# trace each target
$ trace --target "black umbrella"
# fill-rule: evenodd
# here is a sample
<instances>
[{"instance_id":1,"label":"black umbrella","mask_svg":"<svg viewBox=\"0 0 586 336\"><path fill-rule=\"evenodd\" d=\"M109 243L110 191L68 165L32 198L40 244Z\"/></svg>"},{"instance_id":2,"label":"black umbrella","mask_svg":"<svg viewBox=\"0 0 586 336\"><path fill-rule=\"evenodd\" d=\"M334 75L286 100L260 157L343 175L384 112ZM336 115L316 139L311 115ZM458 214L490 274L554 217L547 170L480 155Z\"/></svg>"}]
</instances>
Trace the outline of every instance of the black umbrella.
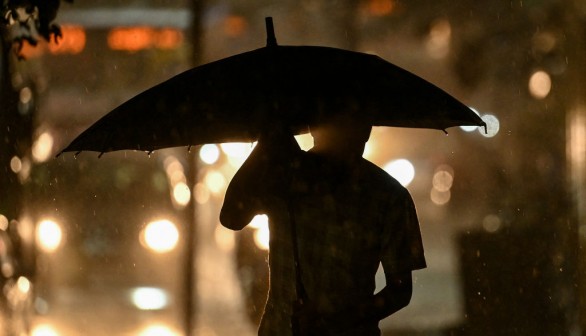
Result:
<instances>
[{"instance_id":1,"label":"black umbrella","mask_svg":"<svg viewBox=\"0 0 586 336\"><path fill-rule=\"evenodd\" d=\"M441 89L417 76L374 55L327 47L311 46L277 46L271 19L267 18L267 46L193 68L145 91L124 103L103 117L76 138L63 152L87 150L101 152L129 149L149 151L170 147L197 145L207 143L243 141L250 142L256 140L262 131L277 124L292 128L297 133L303 133L316 113L331 113L350 106L358 118L364 118L374 126L391 126L438 129L443 130L450 127L467 125L486 126L476 113Z\"/></svg>"}]
</instances>

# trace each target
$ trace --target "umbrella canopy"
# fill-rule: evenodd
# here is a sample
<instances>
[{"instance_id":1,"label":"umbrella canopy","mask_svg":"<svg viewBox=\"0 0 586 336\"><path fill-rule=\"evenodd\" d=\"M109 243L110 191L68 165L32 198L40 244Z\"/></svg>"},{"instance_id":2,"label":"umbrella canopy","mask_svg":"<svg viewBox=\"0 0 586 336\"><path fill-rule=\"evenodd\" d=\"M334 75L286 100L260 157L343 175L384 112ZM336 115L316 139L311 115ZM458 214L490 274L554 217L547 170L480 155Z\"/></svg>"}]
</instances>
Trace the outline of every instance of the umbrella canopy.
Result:
<instances>
[{"instance_id":1,"label":"umbrella canopy","mask_svg":"<svg viewBox=\"0 0 586 336\"><path fill-rule=\"evenodd\" d=\"M124 103L103 117L76 138L63 152L87 150L101 152L129 149L149 151L170 147L197 145L206 143L255 141L261 132L276 125L285 125L297 133L303 133L318 113L333 113L350 105L357 118L362 118L373 125L438 129L443 130L450 127L467 125L486 126L477 114L449 94L421 78L374 55L334 48L315 46L277 46L271 20L267 18L268 46L193 68L145 91Z\"/></svg>"}]
</instances>

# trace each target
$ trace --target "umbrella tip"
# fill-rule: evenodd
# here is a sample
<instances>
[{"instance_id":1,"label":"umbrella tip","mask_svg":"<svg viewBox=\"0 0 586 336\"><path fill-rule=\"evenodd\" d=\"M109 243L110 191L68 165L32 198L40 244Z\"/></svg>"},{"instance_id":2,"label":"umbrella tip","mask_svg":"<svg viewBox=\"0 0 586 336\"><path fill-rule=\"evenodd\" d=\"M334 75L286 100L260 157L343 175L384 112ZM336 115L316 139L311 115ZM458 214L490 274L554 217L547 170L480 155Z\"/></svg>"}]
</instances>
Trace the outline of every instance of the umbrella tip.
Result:
<instances>
[{"instance_id":1,"label":"umbrella tip","mask_svg":"<svg viewBox=\"0 0 586 336\"><path fill-rule=\"evenodd\" d=\"M267 36L267 46L277 46L276 36L275 35L273 21L272 17L267 17L266 16L265 21Z\"/></svg>"}]
</instances>

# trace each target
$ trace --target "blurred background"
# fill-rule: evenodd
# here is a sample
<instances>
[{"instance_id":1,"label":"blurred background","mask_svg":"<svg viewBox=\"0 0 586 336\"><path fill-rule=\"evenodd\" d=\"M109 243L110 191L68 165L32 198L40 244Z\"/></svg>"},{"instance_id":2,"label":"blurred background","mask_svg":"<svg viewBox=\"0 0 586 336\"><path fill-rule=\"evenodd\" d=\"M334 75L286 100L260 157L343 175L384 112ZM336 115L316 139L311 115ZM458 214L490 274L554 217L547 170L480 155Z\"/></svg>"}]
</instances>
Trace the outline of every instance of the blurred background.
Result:
<instances>
[{"instance_id":1,"label":"blurred background","mask_svg":"<svg viewBox=\"0 0 586 336\"><path fill-rule=\"evenodd\" d=\"M227 184L254 146L249 143L214 144L146 153L126 151L98 155L92 152L54 156L89 125L129 98L191 67L265 46L264 17L272 16L280 45L323 45L376 54L432 82L476 110L489 126L487 134L475 128L452 128L447 135L440 131L375 127L364 156L395 176L412 194L419 214L428 268L414 273L414 295L410 306L380 323L384 335L583 335L586 330L582 289L585 281L582 241L586 233L586 4L577 0L480 1L362 0L245 1L237 0L125 1L105 0L88 2L62 2L55 18L63 34L59 44L42 39L25 41L16 53L12 41L28 34L14 20L3 1L0 121L0 327L1 335L65 336L70 335L255 335L268 287L268 218L259 215L245 230L235 233L219 226L218 215ZM297 138L304 150L312 146L311 136ZM377 274L377 287L384 287L384 276Z\"/></svg>"}]
</instances>

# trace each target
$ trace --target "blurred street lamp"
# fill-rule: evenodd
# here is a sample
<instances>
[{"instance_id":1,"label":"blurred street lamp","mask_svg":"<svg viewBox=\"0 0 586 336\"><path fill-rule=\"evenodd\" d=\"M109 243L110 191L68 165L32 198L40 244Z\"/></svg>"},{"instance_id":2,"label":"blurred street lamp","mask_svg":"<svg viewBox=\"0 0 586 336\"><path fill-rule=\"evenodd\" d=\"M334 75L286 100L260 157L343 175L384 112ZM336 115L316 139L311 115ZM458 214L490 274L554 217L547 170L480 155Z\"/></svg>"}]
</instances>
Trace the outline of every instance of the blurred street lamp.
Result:
<instances>
[{"instance_id":1,"label":"blurred street lamp","mask_svg":"<svg viewBox=\"0 0 586 336\"><path fill-rule=\"evenodd\" d=\"M48 324L49 323L43 323L45 324L41 324L34 326L31 332L31 336L59 336L59 334L52 325Z\"/></svg>"},{"instance_id":2,"label":"blurred street lamp","mask_svg":"<svg viewBox=\"0 0 586 336\"><path fill-rule=\"evenodd\" d=\"M550 75L546 72L542 70L538 70L531 75L529 81L528 85L529 91L532 96L537 99L542 99L546 98L549 94L552 87L552 83Z\"/></svg>"},{"instance_id":3,"label":"blurred street lamp","mask_svg":"<svg viewBox=\"0 0 586 336\"><path fill-rule=\"evenodd\" d=\"M144 328L138 335L141 336L178 336L179 334L171 329L171 328L163 324L153 324Z\"/></svg>"},{"instance_id":4,"label":"blurred street lamp","mask_svg":"<svg viewBox=\"0 0 586 336\"><path fill-rule=\"evenodd\" d=\"M211 144L206 144L201 147L199 154L200 160L209 165L211 165L217 162L220 156L220 151L217 145Z\"/></svg>"},{"instance_id":5,"label":"blurred street lamp","mask_svg":"<svg viewBox=\"0 0 586 336\"><path fill-rule=\"evenodd\" d=\"M168 296L165 290L160 288L150 287L140 287L133 289L130 295L130 298L135 307L141 310L159 310L163 309L168 306L169 302Z\"/></svg>"},{"instance_id":6,"label":"blurred street lamp","mask_svg":"<svg viewBox=\"0 0 586 336\"><path fill-rule=\"evenodd\" d=\"M396 179L405 187L411 183L414 178L415 174L415 170L413 164L409 160L403 159L398 159L390 162L386 164L383 168L388 174L392 176Z\"/></svg>"},{"instance_id":7,"label":"blurred street lamp","mask_svg":"<svg viewBox=\"0 0 586 336\"><path fill-rule=\"evenodd\" d=\"M42 251L50 253L55 251L60 245L62 241L63 235L62 230L59 224L53 220L45 219L38 223L36 230L36 240L37 244Z\"/></svg>"},{"instance_id":8,"label":"blurred street lamp","mask_svg":"<svg viewBox=\"0 0 586 336\"><path fill-rule=\"evenodd\" d=\"M270 236L268 222L268 216L263 214L264 215L257 215L254 217L249 225L251 228L255 229L254 235L254 239L255 245L259 248L263 250L269 250L269 244Z\"/></svg>"},{"instance_id":9,"label":"blurred street lamp","mask_svg":"<svg viewBox=\"0 0 586 336\"><path fill-rule=\"evenodd\" d=\"M54 142L54 138L51 133L47 132L42 132L33 144L32 151L33 159L37 162L44 162L50 158L52 154L52 151Z\"/></svg>"},{"instance_id":10,"label":"blurred street lamp","mask_svg":"<svg viewBox=\"0 0 586 336\"><path fill-rule=\"evenodd\" d=\"M157 253L166 253L172 251L177 245L179 238L179 233L175 224L169 220L163 219L150 222L140 234L140 241L143 246Z\"/></svg>"}]
</instances>

